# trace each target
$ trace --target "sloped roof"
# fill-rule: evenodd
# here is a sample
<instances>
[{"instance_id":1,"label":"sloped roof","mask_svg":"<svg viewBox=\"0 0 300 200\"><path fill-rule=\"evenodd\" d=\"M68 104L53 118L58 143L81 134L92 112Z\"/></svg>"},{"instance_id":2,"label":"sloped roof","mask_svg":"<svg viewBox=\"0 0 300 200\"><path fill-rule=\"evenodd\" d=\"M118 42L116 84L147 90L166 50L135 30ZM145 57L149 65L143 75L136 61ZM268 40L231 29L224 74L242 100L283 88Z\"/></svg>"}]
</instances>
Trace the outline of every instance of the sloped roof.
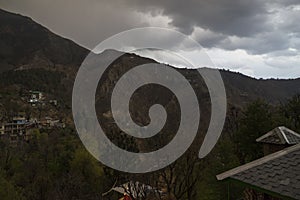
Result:
<instances>
[{"instance_id":1,"label":"sloped roof","mask_svg":"<svg viewBox=\"0 0 300 200\"><path fill-rule=\"evenodd\" d=\"M300 199L300 144L293 146L269 155L262 158L241 166L228 171L221 174L217 175L217 180L223 180L227 178L238 180L251 185L277 194L295 199Z\"/></svg>"},{"instance_id":2,"label":"sloped roof","mask_svg":"<svg viewBox=\"0 0 300 200\"><path fill-rule=\"evenodd\" d=\"M146 194L148 194L152 192L156 193L160 193L162 192L148 185L142 184L144 183L130 181L130 182L125 183L117 187L111 189L117 192L122 194L126 193L131 195L135 198L139 197L143 197Z\"/></svg>"},{"instance_id":3,"label":"sloped roof","mask_svg":"<svg viewBox=\"0 0 300 200\"><path fill-rule=\"evenodd\" d=\"M257 142L265 143L278 144L289 144L291 145L300 143L300 134L297 133L283 126L281 126L276 128L262 136L256 139Z\"/></svg>"}]
</instances>

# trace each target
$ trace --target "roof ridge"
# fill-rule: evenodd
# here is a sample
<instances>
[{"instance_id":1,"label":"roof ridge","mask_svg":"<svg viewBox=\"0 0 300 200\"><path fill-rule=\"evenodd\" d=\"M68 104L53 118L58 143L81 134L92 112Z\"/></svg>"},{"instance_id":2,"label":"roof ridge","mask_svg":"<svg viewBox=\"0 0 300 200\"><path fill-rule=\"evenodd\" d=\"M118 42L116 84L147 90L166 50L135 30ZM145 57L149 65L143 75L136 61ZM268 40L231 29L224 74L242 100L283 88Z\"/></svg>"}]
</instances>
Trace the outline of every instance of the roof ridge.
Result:
<instances>
[{"instance_id":1,"label":"roof ridge","mask_svg":"<svg viewBox=\"0 0 300 200\"><path fill-rule=\"evenodd\" d=\"M256 142L259 142L264 139L268 137L273 134L274 134L274 130L280 128L278 127L275 128L264 134L258 138L257 137Z\"/></svg>"},{"instance_id":2,"label":"roof ridge","mask_svg":"<svg viewBox=\"0 0 300 200\"><path fill-rule=\"evenodd\" d=\"M288 138L289 137L287 137L285 132L283 131L286 131L291 134L295 136L300 138L300 135L296 132L284 126L280 126L282 127L279 127L281 133L287 142L288 144L292 144L291 140L290 142Z\"/></svg>"},{"instance_id":3,"label":"roof ridge","mask_svg":"<svg viewBox=\"0 0 300 200\"><path fill-rule=\"evenodd\" d=\"M217 175L217 180L223 180L229 177L239 173L241 172L252 168L263 164L267 162L278 158L300 149L300 144L297 144L274 153L263 157L253 161L227 171Z\"/></svg>"},{"instance_id":4,"label":"roof ridge","mask_svg":"<svg viewBox=\"0 0 300 200\"><path fill-rule=\"evenodd\" d=\"M265 134L256 139L256 142L261 142L265 139L273 135L275 136L276 134L280 139L281 141L282 139L282 143L284 142L288 144L291 144L291 142L289 141L287 136L286 135L285 131L286 131L291 134L295 136L300 138L300 134L299 134L296 132L290 129L285 126L279 126L271 130Z\"/></svg>"},{"instance_id":5,"label":"roof ridge","mask_svg":"<svg viewBox=\"0 0 300 200\"><path fill-rule=\"evenodd\" d=\"M298 137L300 137L300 134L284 126L279 127L282 128L288 131L292 134Z\"/></svg>"},{"instance_id":6,"label":"roof ridge","mask_svg":"<svg viewBox=\"0 0 300 200\"><path fill-rule=\"evenodd\" d=\"M287 137L284 131L283 130L284 126L280 126L282 127L278 127L282 136L283 136L285 141L289 144L290 144L290 142Z\"/></svg>"}]
</instances>

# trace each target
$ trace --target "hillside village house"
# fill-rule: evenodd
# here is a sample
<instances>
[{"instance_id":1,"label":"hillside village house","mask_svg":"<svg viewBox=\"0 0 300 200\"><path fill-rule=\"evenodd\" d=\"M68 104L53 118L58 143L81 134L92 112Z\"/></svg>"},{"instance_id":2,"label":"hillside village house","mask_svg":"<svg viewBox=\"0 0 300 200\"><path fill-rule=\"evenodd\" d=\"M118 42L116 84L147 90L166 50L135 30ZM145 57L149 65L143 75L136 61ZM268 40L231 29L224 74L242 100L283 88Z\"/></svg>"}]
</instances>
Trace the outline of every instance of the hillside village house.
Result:
<instances>
[{"instance_id":1,"label":"hillside village house","mask_svg":"<svg viewBox=\"0 0 300 200\"><path fill-rule=\"evenodd\" d=\"M26 140L30 139L30 135L28 131L29 127L32 127L33 124L29 122L23 117L14 117L12 121L7 123L2 123L4 124L0 125L1 129L0 128L1 137L4 138L8 138L12 143L17 142L19 138Z\"/></svg>"},{"instance_id":2,"label":"hillside village house","mask_svg":"<svg viewBox=\"0 0 300 200\"><path fill-rule=\"evenodd\" d=\"M245 187L244 194L244 200L283 200L287 199L296 200L300 200L300 135L297 133L285 127L278 127L267 133L256 140L264 145L264 150L265 156L261 158L218 175L217 174L217 179L221 181L225 181L229 184L228 195L228 199L231 199L230 192L230 184L233 184Z\"/></svg>"},{"instance_id":3,"label":"hillside village house","mask_svg":"<svg viewBox=\"0 0 300 200\"><path fill-rule=\"evenodd\" d=\"M51 128L56 127L61 128L65 128L65 124L58 119L54 119L50 117L46 117L38 122L39 126L39 127L44 128Z\"/></svg>"},{"instance_id":4,"label":"hillside village house","mask_svg":"<svg viewBox=\"0 0 300 200\"><path fill-rule=\"evenodd\" d=\"M57 127L58 128L65 128L65 124L59 120L55 119L53 119L50 117L46 117L43 119L39 121L35 119L26 120L25 117L14 117L12 121L10 122L0 124L0 137L4 139L4 138L8 139L10 143L16 143L19 141L27 141L31 139L32 138L32 134L34 129L42 128L46 128L49 129Z\"/></svg>"},{"instance_id":5,"label":"hillside village house","mask_svg":"<svg viewBox=\"0 0 300 200\"><path fill-rule=\"evenodd\" d=\"M29 98L28 102L33 106L37 105L36 104L41 102L44 98L44 96L42 92L38 91L29 91Z\"/></svg>"}]
</instances>

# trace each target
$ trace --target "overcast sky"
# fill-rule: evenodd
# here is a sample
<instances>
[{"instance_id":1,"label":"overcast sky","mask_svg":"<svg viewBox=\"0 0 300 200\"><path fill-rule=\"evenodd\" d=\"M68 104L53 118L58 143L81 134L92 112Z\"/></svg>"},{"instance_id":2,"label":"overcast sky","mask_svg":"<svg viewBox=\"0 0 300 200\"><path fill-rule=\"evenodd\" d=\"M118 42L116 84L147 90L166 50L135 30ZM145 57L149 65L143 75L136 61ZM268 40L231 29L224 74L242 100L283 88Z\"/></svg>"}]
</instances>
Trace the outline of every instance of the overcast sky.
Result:
<instances>
[{"instance_id":1,"label":"overcast sky","mask_svg":"<svg viewBox=\"0 0 300 200\"><path fill-rule=\"evenodd\" d=\"M171 28L191 36L201 44L217 67L228 69L256 77L292 78L300 77L300 0L192 0L188 1L178 0L65 0L0 0L0 7L7 10L31 17L36 21L47 27L52 31L58 34L71 39L83 46L92 49L101 41L119 32L138 27L153 26Z\"/></svg>"}]
</instances>

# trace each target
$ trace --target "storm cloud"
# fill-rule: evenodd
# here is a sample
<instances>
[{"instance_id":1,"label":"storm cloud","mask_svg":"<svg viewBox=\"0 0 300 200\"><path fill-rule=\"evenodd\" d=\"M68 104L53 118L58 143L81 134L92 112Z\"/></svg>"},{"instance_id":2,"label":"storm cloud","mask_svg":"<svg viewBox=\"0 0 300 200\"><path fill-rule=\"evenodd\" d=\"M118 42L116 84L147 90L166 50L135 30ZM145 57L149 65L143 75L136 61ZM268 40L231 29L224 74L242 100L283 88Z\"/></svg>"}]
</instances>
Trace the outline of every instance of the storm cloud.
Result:
<instances>
[{"instance_id":1,"label":"storm cloud","mask_svg":"<svg viewBox=\"0 0 300 200\"><path fill-rule=\"evenodd\" d=\"M192 0L188 1L176 0L151 0L147 1L133 0L62 0L9 0L0 0L1 8L29 16L58 34L65 36L86 47L91 49L100 42L110 36L128 29L147 26L155 26L175 29L189 35L199 42L210 53L213 60L215 55L225 55L226 59L216 59L216 63L221 67L232 69L246 69L251 71L251 65L256 64L261 67L255 67L249 75L260 77L265 75L259 74L271 74L266 72L282 63L282 69L276 71L271 77L286 77L290 68L297 72L293 76L300 76L300 66L298 70L294 70L300 58L300 0L294 0ZM237 56L245 58L245 62L237 61L236 66L232 66ZM254 63L247 63L250 59ZM163 38L163 42L169 42ZM275 63L278 57L278 64ZM171 40L169 45L173 45Z\"/></svg>"}]
</instances>

